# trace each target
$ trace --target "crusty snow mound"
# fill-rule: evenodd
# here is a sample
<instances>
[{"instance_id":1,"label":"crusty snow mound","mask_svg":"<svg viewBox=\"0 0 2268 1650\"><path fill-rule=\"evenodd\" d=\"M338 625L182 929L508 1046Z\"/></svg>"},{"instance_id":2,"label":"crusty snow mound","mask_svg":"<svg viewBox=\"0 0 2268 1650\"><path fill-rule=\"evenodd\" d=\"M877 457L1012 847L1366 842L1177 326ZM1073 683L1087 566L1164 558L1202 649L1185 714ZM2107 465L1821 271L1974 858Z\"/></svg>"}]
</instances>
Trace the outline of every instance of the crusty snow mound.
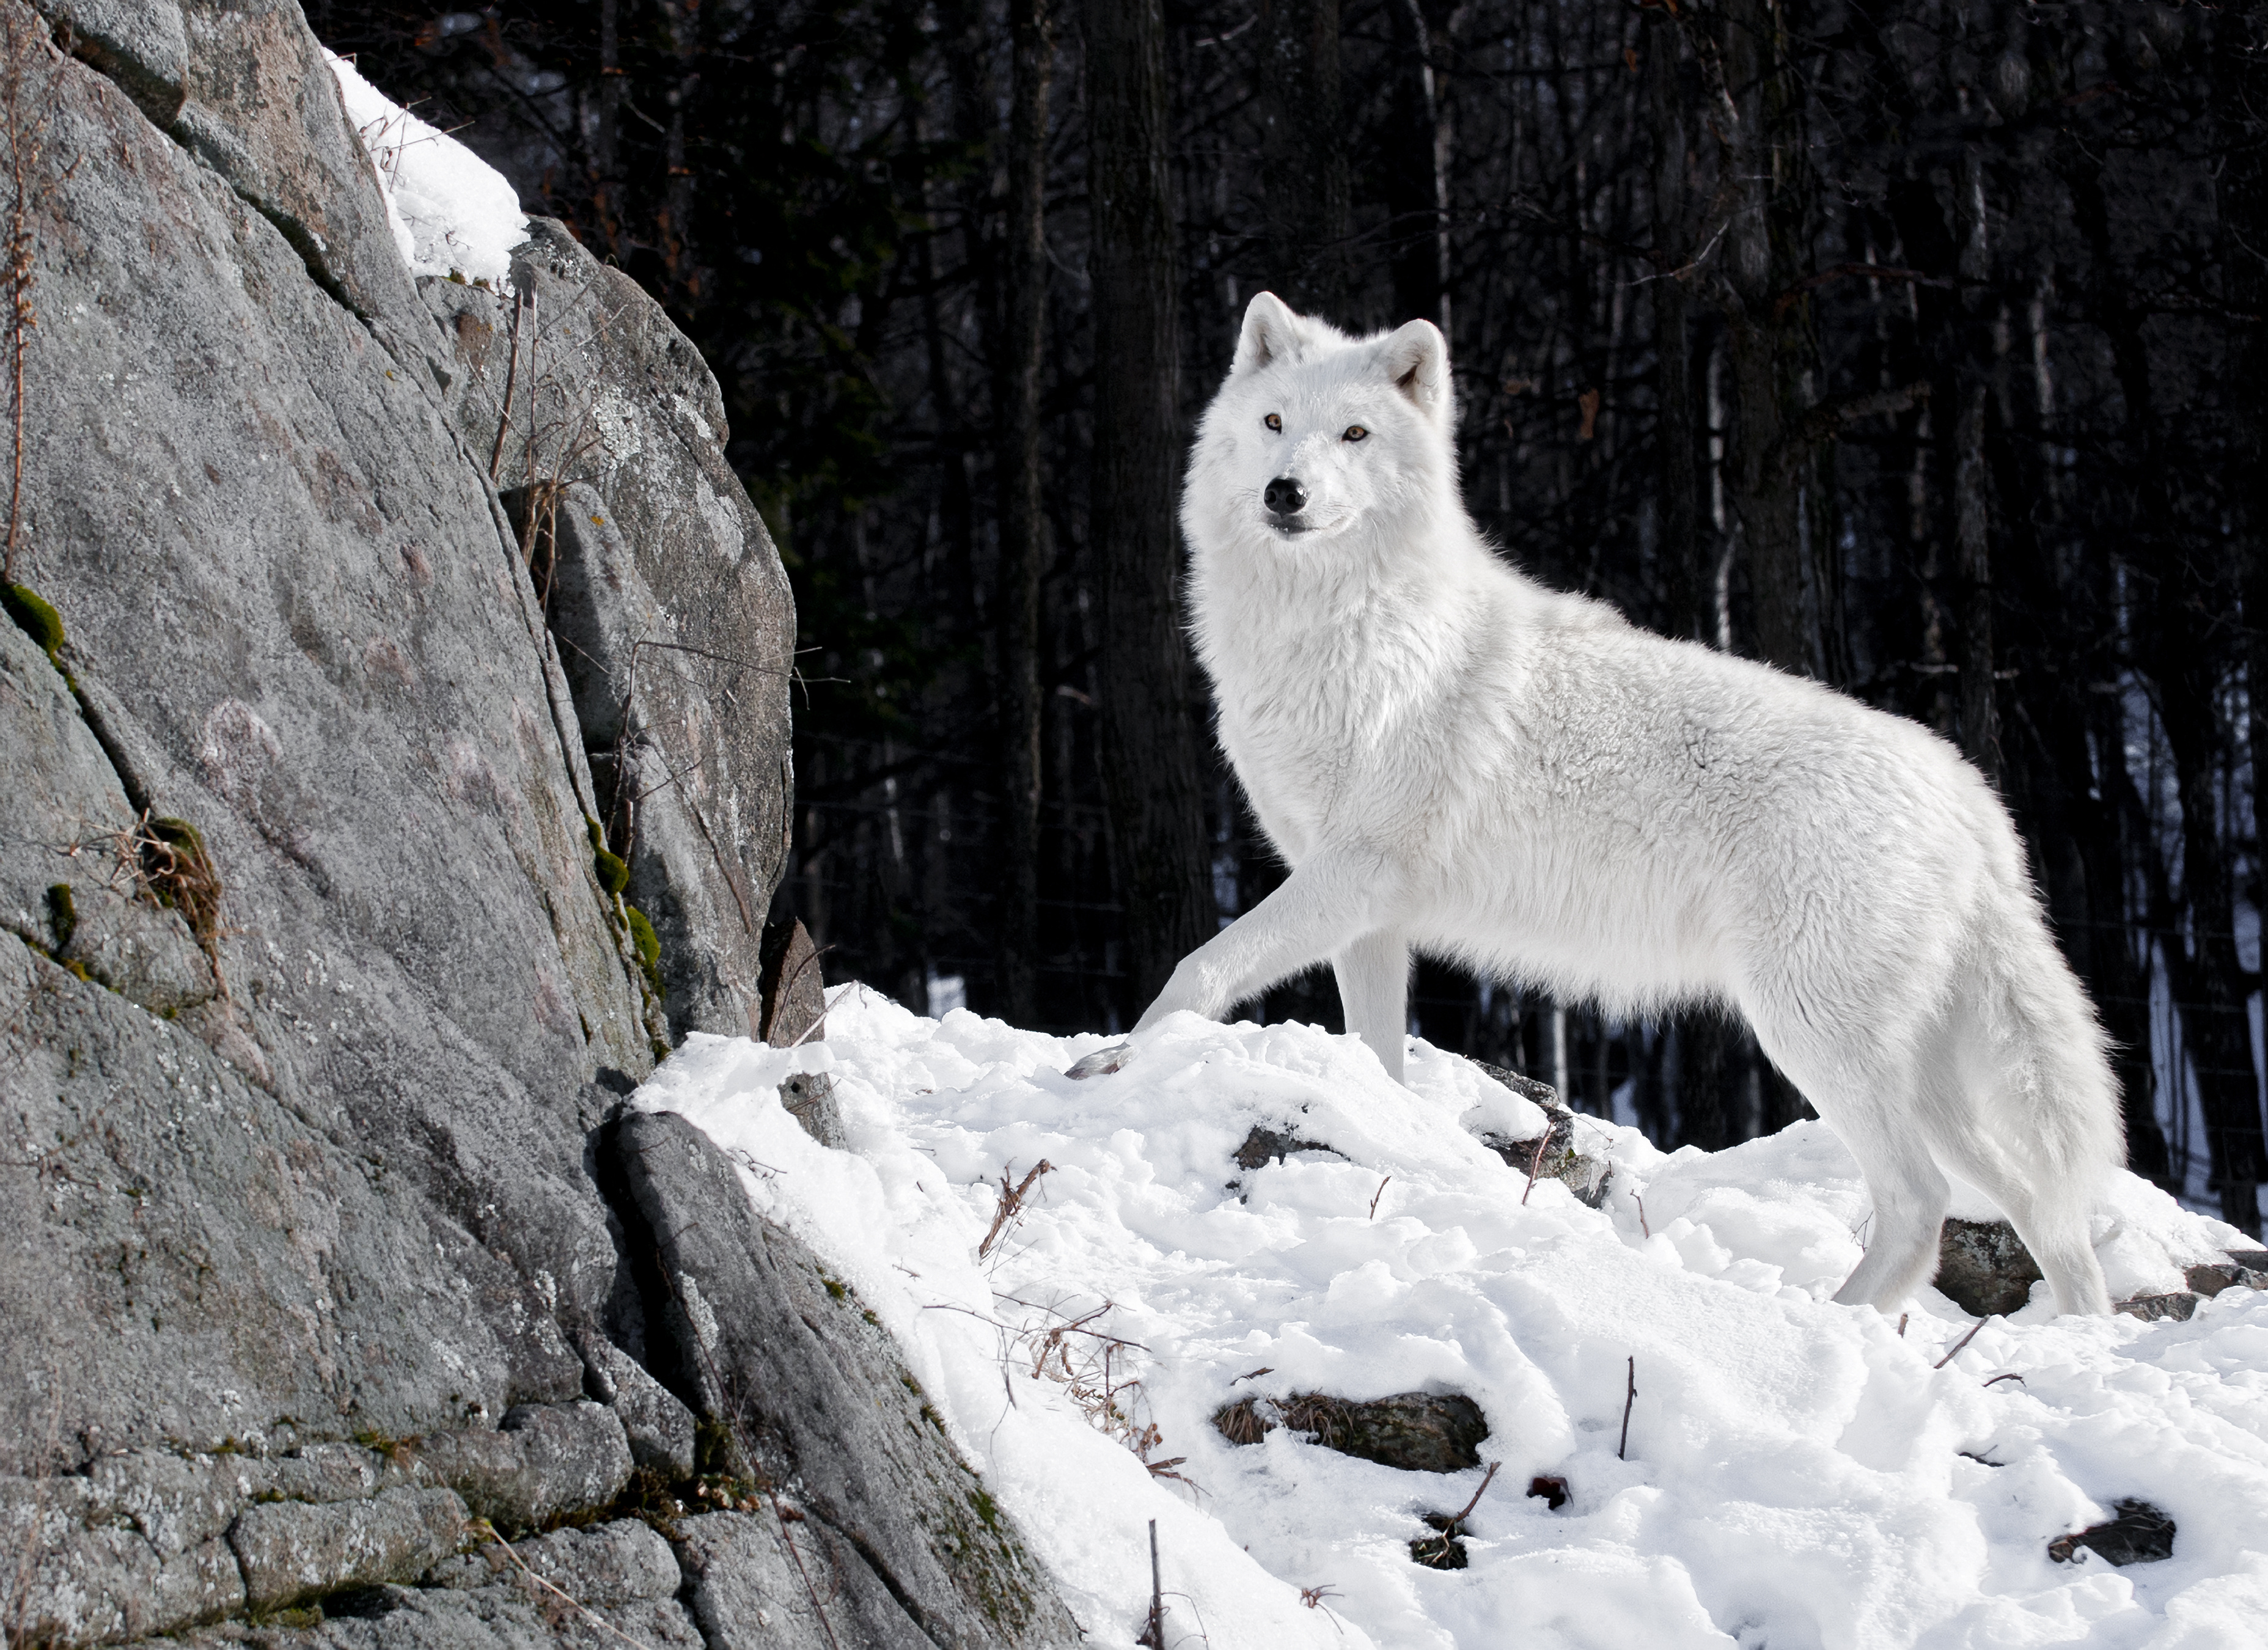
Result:
<instances>
[{"instance_id":1,"label":"crusty snow mound","mask_svg":"<svg viewBox=\"0 0 2268 1650\"><path fill-rule=\"evenodd\" d=\"M1097 1645L1131 1646L1149 1599L1147 1522L1158 1522L1171 1645L1677 1650L1680 1646L2234 1646L2268 1644L2268 1292L2228 1289L2185 1322L2053 1318L2044 1296L1954 1350L1975 1322L1928 1290L1905 1322L1827 1300L1858 1256L1867 1202L1847 1153L1815 1123L1719 1153L1660 1153L1633 1131L1589 1124L1587 1148L1616 1164L1602 1210L1506 1166L1473 1132L1533 1135L1543 1117L1462 1059L1416 1043L1404 1089L1357 1042L1305 1028L1167 1020L1117 1074L1074 1083L1063 1068L1108 1040L1025 1034L959 1010L934 1022L853 985L832 994L827 1046L788 1051L696 1035L638 1092L637 1105L681 1112L737 1156L755 1205L805 1238L882 1316ZM1423 1389L1468 1393L1485 1411L1498 1476L1469 1521L1467 1569L1423 1569L1409 1555L1427 1513L1456 1513L1483 1473L1418 1474L1344 1456L1283 1430L1235 1447L1209 1421L1233 1398L1318 1391L1358 1400ZM2178 1288L2180 1269L2242 1239L2122 1175L2096 1226L2115 1293ZM2094 1555L2051 1563L2051 1538L2108 1519L2124 1498L2154 1503L2179 1526L2171 1559L2115 1568ZM832 1068L853 1149L821 1148L782 1109L775 1086L792 1070ZM1240 1170L1232 1158L1255 1125L1330 1147ZM1043 1158L1052 1165L980 1262L1005 1175L1018 1182ZM1525 1492L1536 1474L1564 1476L1572 1497L1557 1512ZM1627 1460L1616 1455L1633 1359Z\"/></svg>"},{"instance_id":2,"label":"crusty snow mound","mask_svg":"<svg viewBox=\"0 0 2268 1650\"><path fill-rule=\"evenodd\" d=\"M413 276L451 276L501 284L509 274L511 252L527 239L525 216L512 184L466 146L394 103L364 79L355 66L327 50L324 54L338 80L347 113L375 167L397 245Z\"/></svg>"}]
</instances>

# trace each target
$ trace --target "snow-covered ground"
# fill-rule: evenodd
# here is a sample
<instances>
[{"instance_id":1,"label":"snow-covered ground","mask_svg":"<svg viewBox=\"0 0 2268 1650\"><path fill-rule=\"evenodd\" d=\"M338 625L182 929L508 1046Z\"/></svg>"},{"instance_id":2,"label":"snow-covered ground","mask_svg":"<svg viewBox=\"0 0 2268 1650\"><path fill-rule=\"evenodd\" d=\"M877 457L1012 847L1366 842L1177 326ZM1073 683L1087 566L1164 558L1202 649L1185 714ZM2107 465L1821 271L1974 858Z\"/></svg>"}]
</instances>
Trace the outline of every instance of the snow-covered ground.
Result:
<instances>
[{"instance_id":1,"label":"snow-covered ground","mask_svg":"<svg viewBox=\"0 0 2268 1650\"><path fill-rule=\"evenodd\" d=\"M500 284L508 277L511 252L527 239L525 217L512 185L466 146L393 101L364 78L353 64L326 50L325 55L338 80L345 109L376 172L397 246L414 276L450 276Z\"/></svg>"},{"instance_id":2,"label":"snow-covered ground","mask_svg":"<svg viewBox=\"0 0 2268 1650\"><path fill-rule=\"evenodd\" d=\"M636 1104L681 1112L742 1158L750 1197L809 1241L881 1315L1098 1645L1130 1646L1148 1601L1147 1521L1158 1521L1171 1645L1233 1646L2260 1646L2268 1643L2268 1292L2229 1289L2184 1322L2052 1318L2043 1295L1936 1366L1975 1322L1929 1291L1905 1322L1826 1300L1856 1259L1867 1204L1847 1153L1815 1123L1717 1154L1658 1153L1632 1131L1594 1126L1589 1145L1617 1165L1603 1210L1506 1167L1470 1131L1534 1135L1543 1116L1459 1058L1418 1044L1404 1089L1358 1042L1304 1027L1167 1021L1118 1074L1074 1083L1059 1073L1105 1038L1051 1039L957 1012L932 1021L854 984L833 993L825 1048L789 1051L696 1035L639 1091ZM1209 1422L1233 1398L1317 1390L1359 1400L1418 1389L1469 1394L1491 1428L1480 1455L1504 1466L1469 1521L1466 1570L1425 1570L1408 1552L1427 1512L1455 1513L1483 1475L1411 1473L1341 1455L1282 1430L1240 1448ZM2123 1175L2097 1224L2114 1293L2168 1289L2242 1235ZM2154 1503L2178 1523L2174 1557L2154 1564L2051 1563L2050 1539L2103 1520L2127 1497ZM797 1064L832 1068L854 1148L821 1149L780 1108L775 1086ZM1241 1172L1232 1157L1256 1123L1334 1147ZM1004 1174L1020 1181L1042 1158L1053 1166L982 1262ZM1524 1492L1536 1474L1564 1476L1572 1495L1558 1512ZM1626 1459L1616 1458L1631 1359L1637 1374ZM1116 1392L1117 1417L1100 1404L1105 1348Z\"/></svg>"}]
</instances>

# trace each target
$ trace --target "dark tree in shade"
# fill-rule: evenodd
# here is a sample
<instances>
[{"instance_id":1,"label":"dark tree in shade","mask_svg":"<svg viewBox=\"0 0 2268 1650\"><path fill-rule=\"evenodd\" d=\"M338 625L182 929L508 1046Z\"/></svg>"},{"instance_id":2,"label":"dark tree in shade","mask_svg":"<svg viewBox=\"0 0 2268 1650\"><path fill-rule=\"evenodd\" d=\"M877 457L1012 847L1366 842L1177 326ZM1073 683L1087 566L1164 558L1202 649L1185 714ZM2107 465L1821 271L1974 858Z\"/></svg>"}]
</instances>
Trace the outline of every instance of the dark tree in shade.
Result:
<instances>
[{"instance_id":1,"label":"dark tree in shade","mask_svg":"<svg viewBox=\"0 0 2268 1650\"><path fill-rule=\"evenodd\" d=\"M1292 306L1346 322L1351 201L1342 106L1339 0L1259 0L1265 200L1270 284Z\"/></svg>"},{"instance_id":2,"label":"dark tree in shade","mask_svg":"<svg viewBox=\"0 0 2268 1650\"><path fill-rule=\"evenodd\" d=\"M1177 599L1182 562L1176 521L1181 447L1179 299L1161 10L1158 0L1089 0L1084 11L1095 380L1090 535L1102 571L1101 724L1104 784L1125 919L1126 964L1138 1008L1158 992L1180 959L1215 931L1200 740L1201 716Z\"/></svg>"},{"instance_id":3,"label":"dark tree in shade","mask_svg":"<svg viewBox=\"0 0 2268 1650\"><path fill-rule=\"evenodd\" d=\"M1001 1013L1017 1025L1038 1019L1040 813L1042 795L1041 586L1049 545L1041 430L1048 274L1046 236L1047 138L1055 44L1051 0L1011 0L1011 108L1007 165L1006 310L999 464L1000 569L997 605L1005 866L998 947Z\"/></svg>"}]
</instances>

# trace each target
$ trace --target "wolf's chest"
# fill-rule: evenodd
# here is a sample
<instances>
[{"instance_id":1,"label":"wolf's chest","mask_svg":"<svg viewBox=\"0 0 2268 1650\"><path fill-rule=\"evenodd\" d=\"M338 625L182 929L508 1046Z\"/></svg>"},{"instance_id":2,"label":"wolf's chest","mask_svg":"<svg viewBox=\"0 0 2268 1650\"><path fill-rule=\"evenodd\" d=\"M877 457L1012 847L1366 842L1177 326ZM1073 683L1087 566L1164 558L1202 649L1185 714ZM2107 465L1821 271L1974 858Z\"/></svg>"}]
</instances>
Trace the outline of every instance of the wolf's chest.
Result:
<instances>
[{"instance_id":1,"label":"wolf's chest","mask_svg":"<svg viewBox=\"0 0 2268 1650\"><path fill-rule=\"evenodd\" d=\"M1412 738L1410 723L1424 718L1432 688L1409 667L1343 630L1267 631L1264 628L1245 634L1211 657L1221 745L1263 816L1297 817L1312 832L1353 821L1373 800L1410 789L1409 765L1431 741Z\"/></svg>"}]
</instances>

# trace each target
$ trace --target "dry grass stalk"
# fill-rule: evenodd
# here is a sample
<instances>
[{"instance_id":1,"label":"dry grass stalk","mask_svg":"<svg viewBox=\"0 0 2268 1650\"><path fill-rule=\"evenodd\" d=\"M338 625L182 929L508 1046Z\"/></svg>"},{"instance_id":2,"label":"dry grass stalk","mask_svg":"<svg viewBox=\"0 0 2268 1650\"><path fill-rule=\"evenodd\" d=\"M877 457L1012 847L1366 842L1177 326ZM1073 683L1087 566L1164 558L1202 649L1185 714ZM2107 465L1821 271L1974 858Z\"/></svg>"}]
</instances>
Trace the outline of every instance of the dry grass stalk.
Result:
<instances>
[{"instance_id":1,"label":"dry grass stalk","mask_svg":"<svg viewBox=\"0 0 2268 1650\"><path fill-rule=\"evenodd\" d=\"M217 954L224 887L197 828L183 820L154 816L147 807L125 829L96 833L94 842L108 848L112 862L105 879L106 887L147 903L179 911L206 958L223 999L230 995ZM70 851L76 858L79 843Z\"/></svg>"},{"instance_id":2,"label":"dry grass stalk","mask_svg":"<svg viewBox=\"0 0 2268 1650\"><path fill-rule=\"evenodd\" d=\"M506 439L512 426L512 407L516 391L519 360L522 317L529 307L530 300L515 289L512 297L512 317L509 338L509 361L499 424L493 445L488 472L492 482L498 478Z\"/></svg>"},{"instance_id":3,"label":"dry grass stalk","mask_svg":"<svg viewBox=\"0 0 2268 1650\"><path fill-rule=\"evenodd\" d=\"M1116 1309L1110 1300L1077 1315L1066 1315L1058 1307L1005 1295L998 1298L1042 1314L1056 1321L1011 1334L1011 1347L1030 1359L1029 1378L1050 1380L1061 1385L1090 1425L1133 1452L1152 1475L1199 1487L1179 1470L1187 1456L1152 1459L1162 1445L1162 1431L1145 1417L1146 1399L1141 1378L1123 1373L1133 1353L1147 1353L1148 1348L1093 1326Z\"/></svg>"},{"instance_id":4,"label":"dry grass stalk","mask_svg":"<svg viewBox=\"0 0 2268 1650\"><path fill-rule=\"evenodd\" d=\"M986 1258L995 1245L1020 1215L1027 1195L1038 1179L1053 1169L1053 1166L1044 1158L1018 1182L1012 1186L1010 1181L1012 1166L1005 1168L1000 1182L999 1198L990 1226L979 1246L977 1256L980 1260Z\"/></svg>"}]
</instances>

